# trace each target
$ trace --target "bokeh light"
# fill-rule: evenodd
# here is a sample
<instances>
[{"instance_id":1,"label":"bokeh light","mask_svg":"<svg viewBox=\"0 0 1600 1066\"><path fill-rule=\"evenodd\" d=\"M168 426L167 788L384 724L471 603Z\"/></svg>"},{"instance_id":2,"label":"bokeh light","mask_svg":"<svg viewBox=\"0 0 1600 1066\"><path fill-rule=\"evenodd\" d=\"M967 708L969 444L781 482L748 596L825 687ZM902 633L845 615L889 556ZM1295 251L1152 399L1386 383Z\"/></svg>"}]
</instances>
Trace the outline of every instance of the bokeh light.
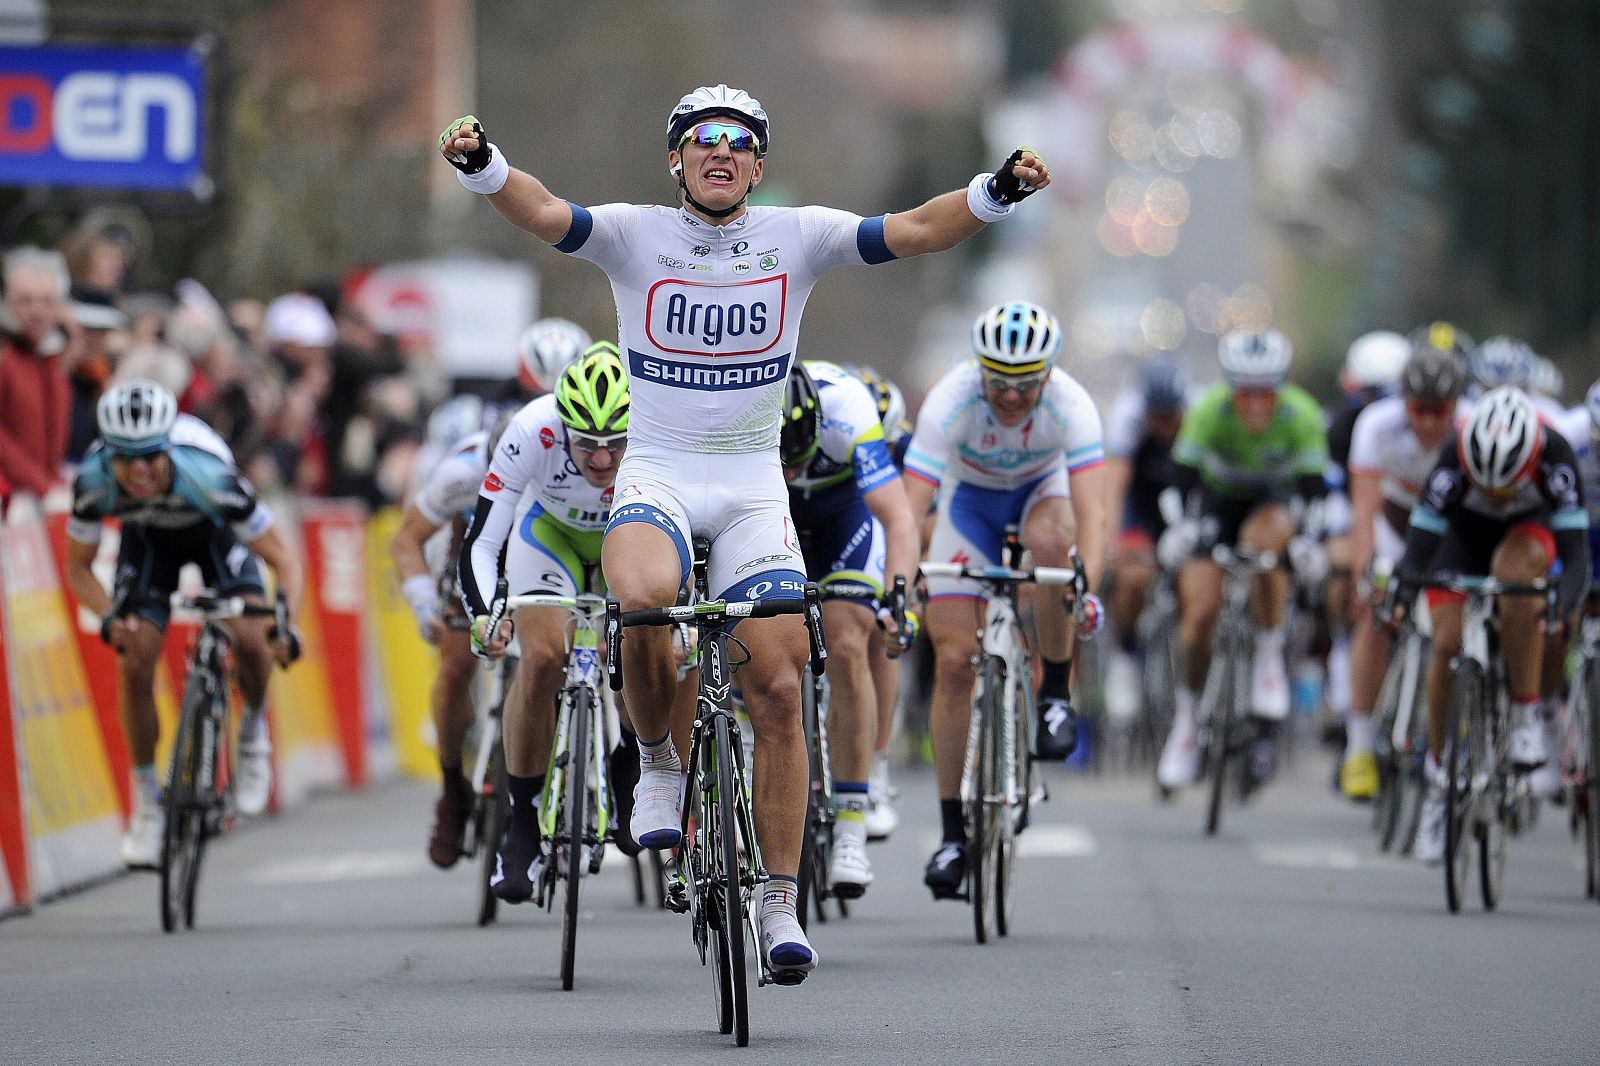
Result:
<instances>
[{"instance_id":1,"label":"bokeh light","mask_svg":"<svg viewBox=\"0 0 1600 1066\"><path fill-rule=\"evenodd\" d=\"M1106 202L1107 214L1115 221L1124 226L1130 226L1135 222L1146 203L1147 195L1143 184L1136 178L1130 175L1122 175L1115 178L1109 183L1106 193Z\"/></svg>"},{"instance_id":2,"label":"bokeh light","mask_svg":"<svg viewBox=\"0 0 1600 1066\"><path fill-rule=\"evenodd\" d=\"M1238 120L1230 113L1218 107L1202 112L1195 122L1195 133L1199 147L1206 155L1219 159L1231 158L1238 153L1242 144L1243 132Z\"/></svg>"},{"instance_id":3,"label":"bokeh light","mask_svg":"<svg viewBox=\"0 0 1600 1066\"><path fill-rule=\"evenodd\" d=\"M1271 325L1273 318L1273 307L1270 298L1264 290L1256 285L1248 283L1239 286L1228 300L1226 307L1230 328L1251 331L1260 331Z\"/></svg>"},{"instance_id":4,"label":"bokeh light","mask_svg":"<svg viewBox=\"0 0 1600 1066\"><path fill-rule=\"evenodd\" d=\"M1164 225L1147 213L1142 213L1131 227L1132 239L1138 250L1148 256L1160 258L1170 255L1175 249L1178 241L1178 229L1172 226Z\"/></svg>"},{"instance_id":5,"label":"bokeh light","mask_svg":"<svg viewBox=\"0 0 1600 1066\"><path fill-rule=\"evenodd\" d=\"M1197 331L1214 334L1221 333L1227 328L1227 294L1217 286L1209 283L1202 283L1195 286L1186 297L1185 303L1190 322Z\"/></svg>"},{"instance_id":6,"label":"bokeh light","mask_svg":"<svg viewBox=\"0 0 1600 1066\"><path fill-rule=\"evenodd\" d=\"M1143 115L1131 110L1120 110L1112 117L1108 129L1109 140L1114 150L1128 162L1135 165L1142 165L1149 162L1156 150L1156 134L1150 123Z\"/></svg>"},{"instance_id":7,"label":"bokeh light","mask_svg":"<svg viewBox=\"0 0 1600 1066\"><path fill-rule=\"evenodd\" d=\"M1144 192L1143 203L1145 210L1152 219L1164 227L1179 227L1187 220L1190 210L1190 198L1187 188L1179 179L1165 175L1155 178Z\"/></svg>"},{"instance_id":8,"label":"bokeh light","mask_svg":"<svg viewBox=\"0 0 1600 1066\"><path fill-rule=\"evenodd\" d=\"M1112 255L1120 257L1131 256L1139 250L1130 227L1117 221L1108 213L1101 216L1097 225L1097 236L1102 247Z\"/></svg>"},{"instance_id":9,"label":"bokeh light","mask_svg":"<svg viewBox=\"0 0 1600 1066\"><path fill-rule=\"evenodd\" d=\"M1110 357L1117 349L1117 326L1114 316L1102 310L1086 309L1079 312L1072 320L1070 330L1074 347L1079 354L1091 359L1104 359Z\"/></svg>"},{"instance_id":10,"label":"bokeh light","mask_svg":"<svg viewBox=\"0 0 1600 1066\"><path fill-rule=\"evenodd\" d=\"M1175 301L1165 298L1158 298L1147 305L1140 316L1140 331L1146 342L1154 348L1165 351L1176 350L1182 343L1187 331L1185 312Z\"/></svg>"}]
</instances>

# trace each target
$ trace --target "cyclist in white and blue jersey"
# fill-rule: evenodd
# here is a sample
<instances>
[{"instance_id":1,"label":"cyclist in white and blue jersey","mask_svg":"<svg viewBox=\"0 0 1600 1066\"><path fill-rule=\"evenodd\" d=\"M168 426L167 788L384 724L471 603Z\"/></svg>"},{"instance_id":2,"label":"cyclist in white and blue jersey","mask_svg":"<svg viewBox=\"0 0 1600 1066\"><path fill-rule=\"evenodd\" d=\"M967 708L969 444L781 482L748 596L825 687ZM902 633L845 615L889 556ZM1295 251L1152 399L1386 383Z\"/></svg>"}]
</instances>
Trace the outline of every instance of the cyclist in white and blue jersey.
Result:
<instances>
[{"instance_id":1,"label":"cyclist in white and blue jersey","mask_svg":"<svg viewBox=\"0 0 1600 1066\"><path fill-rule=\"evenodd\" d=\"M120 855L129 867L154 867L159 864L164 822L155 756L160 730L154 693L155 672L181 567L193 561L209 589L259 605L265 602L263 562L270 566L287 601L289 633L271 635L267 618L230 619L236 680L244 700L234 784L236 807L246 815L262 814L270 801L271 749L265 713L272 662L285 666L299 656L299 637L293 626L301 605L304 572L269 511L237 469L226 443L200 420L178 413L174 394L156 382L136 378L109 388L96 405L100 435L76 473L68 534L65 581L80 605L102 618L101 637L118 651L118 699L129 746L134 779L133 808ZM113 597L92 570L106 519L120 522L120 539Z\"/></svg>"},{"instance_id":2,"label":"cyclist in white and blue jersey","mask_svg":"<svg viewBox=\"0 0 1600 1066\"><path fill-rule=\"evenodd\" d=\"M1058 320L1042 307L1020 300L986 309L973 323L974 360L950 370L924 401L905 461L912 512L924 514L938 491L938 510L927 558L980 566L1003 564L1004 529L1014 523L1036 566L1068 567L1075 543L1086 567L1090 588L1097 587L1106 553L1107 513L1101 421L1093 401L1083 387L1055 365L1064 341ZM937 898L954 898L962 889L966 861L966 834L958 796L969 723L977 646L971 601L983 595L979 583L963 579L929 579L927 625L935 652L935 677L930 719L942 823L941 843L926 867L925 882ZM1034 755L1045 759L1062 760L1076 748L1076 723L1068 692L1074 635L1065 596L1035 598L1042 668ZM1087 633L1099 627L1104 617L1098 598L1090 593L1084 606Z\"/></svg>"},{"instance_id":3,"label":"cyclist in white and blue jersey","mask_svg":"<svg viewBox=\"0 0 1600 1066\"><path fill-rule=\"evenodd\" d=\"M822 611L830 648L827 676L830 686L828 737L837 812L835 847L829 875L835 893L846 899L859 897L874 880L866 851L869 776L878 732L877 694L870 662L875 615L884 617L883 592L899 577L912 584L919 552L917 528L901 478L889 454L873 394L863 382L832 362L808 361L790 369L779 453L789 485L789 503L809 577L823 586L865 588L881 600L825 600Z\"/></svg>"},{"instance_id":4,"label":"cyclist in white and blue jersey","mask_svg":"<svg viewBox=\"0 0 1600 1066\"><path fill-rule=\"evenodd\" d=\"M681 99L667 117L666 167L677 183L677 206L606 205L588 209L554 195L534 176L511 168L471 115L450 125L439 144L466 188L484 195L507 220L560 250L600 265L611 280L634 399L629 450L618 472L616 499L602 553L608 585L625 611L672 604L688 578L693 538L710 540L709 576L714 596L801 596L805 568L794 540L777 450L782 398L804 304L820 275L837 266L880 263L955 247L1050 181L1046 166L1030 150L1018 148L998 170L907 212L868 218L825 208L748 207L745 200L762 178L770 143L768 114L747 92L719 85L698 88ZM808 644L797 616L744 621L753 657L739 676L756 733L754 808L761 850L772 875L761 906L761 946L777 980L792 984L814 968L816 957L793 912L808 781L798 690ZM682 767L668 735L669 711L677 679L670 632L660 629L630 634L621 656L642 749L632 831L642 845L663 849L678 844Z\"/></svg>"}]
</instances>

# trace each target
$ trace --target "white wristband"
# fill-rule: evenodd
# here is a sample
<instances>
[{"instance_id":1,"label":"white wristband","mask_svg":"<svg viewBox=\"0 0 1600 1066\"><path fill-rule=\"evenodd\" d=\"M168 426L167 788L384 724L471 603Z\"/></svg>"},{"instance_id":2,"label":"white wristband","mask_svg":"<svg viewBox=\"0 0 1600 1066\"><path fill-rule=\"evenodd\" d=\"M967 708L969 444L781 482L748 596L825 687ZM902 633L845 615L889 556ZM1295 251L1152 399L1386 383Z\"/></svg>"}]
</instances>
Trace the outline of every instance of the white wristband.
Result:
<instances>
[{"instance_id":1,"label":"white wristband","mask_svg":"<svg viewBox=\"0 0 1600 1066\"><path fill-rule=\"evenodd\" d=\"M475 174L468 174L457 169L457 177L460 183L470 191L486 195L500 192L509 178L510 168L503 154L496 145L490 142L491 159L485 169Z\"/></svg>"},{"instance_id":2,"label":"white wristband","mask_svg":"<svg viewBox=\"0 0 1600 1066\"><path fill-rule=\"evenodd\" d=\"M1008 217L1015 210L1016 204L1002 204L992 198L988 191L988 184L994 175L990 173L980 173L974 177L967 187L967 205L974 216L984 223L991 223Z\"/></svg>"},{"instance_id":3,"label":"white wristband","mask_svg":"<svg viewBox=\"0 0 1600 1066\"><path fill-rule=\"evenodd\" d=\"M419 574L406 579L402 584L402 593L417 619L419 626L434 616L436 609L438 592L434 578L427 574Z\"/></svg>"}]
</instances>

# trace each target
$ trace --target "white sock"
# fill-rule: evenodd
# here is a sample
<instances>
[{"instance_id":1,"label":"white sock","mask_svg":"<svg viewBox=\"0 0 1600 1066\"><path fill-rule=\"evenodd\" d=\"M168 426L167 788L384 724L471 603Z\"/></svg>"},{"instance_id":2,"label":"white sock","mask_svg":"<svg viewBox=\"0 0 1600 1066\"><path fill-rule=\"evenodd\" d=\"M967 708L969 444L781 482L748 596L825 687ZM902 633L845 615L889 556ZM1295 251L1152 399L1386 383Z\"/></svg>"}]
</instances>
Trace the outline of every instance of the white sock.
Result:
<instances>
[{"instance_id":1,"label":"white sock","mask_svg":"<svg viewBox=\"0 0 1600 1066\"><path fill-rule=\"evenodd\" d=\"M1346 719L1345 723L1347 736L1346 758L1359 754L1369 753L1373 750L1375 730L1371 714L1357 714L1352 712Z\"/></svg>"},{"instance_id":2,"label":"white sock","mask_svg":"<svg viewBox=\"0 0 1600 1066\"><path fill-rule=\"evenodd\" d=\"M1175 692L1174 731L1180 731L1184 733L1193 732L1195 727L1195 710L1197 702L1197 696L1194 690L1185 686L1180 686Z\"/></svg>"},{"instance_id":3,"label":"white sock","mask_svg":"<svg viewBox=\"0 0 1600 1066\"><path fill-rule=\"evenodd\" d=\"M252 706L247 705L241 717L239 737L241 743L257 746L265 745L269 743L265 713L265 702Z\"/></svg>"},{"instance_id":4,"label":"white sock","mask_svg":"<svg viewBox=\"0 0 1600 1066\"><path fill-rule=\"evenodd\" d=\"M1285 641L1284 629L1281 625L1272 629L1262 628L1256 631L1256 649L1258 654L1265 652L1275 652L1281 654Z\"/></svg>"},{"instance_id":5,"label":"white sock","mask_svg":"<svg viewBox=\"0 0 1600 1066\"><path fill-rule=\"evenodd\" d=\"M1342 715L1349 714L1351 709L1351 636L1347 633L1336 638L1330 649L1327 660L1327 685L1330 710Z\"/></svg>"}]
</instances>

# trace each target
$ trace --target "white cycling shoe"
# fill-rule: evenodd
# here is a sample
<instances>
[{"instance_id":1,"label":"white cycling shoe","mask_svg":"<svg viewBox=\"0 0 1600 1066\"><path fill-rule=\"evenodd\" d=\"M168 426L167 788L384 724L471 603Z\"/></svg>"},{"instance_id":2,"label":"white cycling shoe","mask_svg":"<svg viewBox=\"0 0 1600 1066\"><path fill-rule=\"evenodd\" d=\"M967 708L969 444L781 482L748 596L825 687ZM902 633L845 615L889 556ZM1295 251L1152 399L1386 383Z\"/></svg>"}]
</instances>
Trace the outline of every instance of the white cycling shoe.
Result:
<instances>
[{"instance_id":1,"label":"white cycling shoe","mask_svg":"<svg viewBox=\"0 0 1600 1066\"><path fill-rule=\"evenodd\" d=\"M1518 709L1514 714L1514 722L1510 738L1510 759L1518 769L1531 770L1545 765L1548 759L1544 725L1536 712Z\"/></svg>"},{"instance_id":2,"label":"white cycling shoe","mask_svg":"<svg viewBox=\"0 0 1600 1066\"><path fill-rule=\"evenodd\" d=\"M1142 675L1138 661L1131 655L1118 648L1109 655L1104 686L1106 714L1111 720L1117 722L1129 722L1138 715L1142 698Z\"/></svg>"},{"instance_id":3,"label":"white cycling shoe","mask_svg":"<svg viewBox=\"0 0 1600 1066\"><path fill-rule=\"evenodd\" d=\"M1197 776L1199 755L1196 740L1196 728L1192 722L1186 726L1176 722L1164 745L1157 767L1157 781L1162 788L1172 790L1191 784Z\"/></svg>"},{"instance_id":4,"label":"white cycling shoe","mask_svg":"<svg viewBox=\"0 0 1600 1066\"><path fill-rule=\"evenodd\" d=\"M784 909L770 909L764 906L760 920L761 949L775 983L782 985L791 985L801 983L819 962L819 956L809 942L794 913Z\"/></svg>"},{"instance_id":5,"label":"white cycling shoe","mask_svg":"<svg viewBox=\"0 0 1600 1066\"><path fill-rule=\"evenodd\" d=\"M1291 703L1288 676L1281 643L1258 640L1252 667L1252 711L1255 716L1274 721L1280 721L1287 717Z\"/></svg>"},{"instance_id":6,"label":"white cycling shoe","mask_svg":"<svg viewBox=\"0 0 1600 1066\"><path fill-rule=\"evenodd\" d=\"M1420 822L1414 852L1418 860L1428 866L1438 865L1443 861L1446 839L1446 794L1444 785L1436 780L1430 784L1420 816Z\"/></svg>"},{"instance_id":7,"label":"white cycling shoe","mask_svg":"<svg viewBox=\"0 0 1600 1066\"><path fill-rule=\"evenodd\" d=\"M258 816L265 812L269 803L273 776L271 758L272 748L270 742L263 740L240 742L234 789L235 803L239 813L249 816Z\"/></svg>"},{"instance_id":8,"label":"white cycling shoe","mask_svg":"<svg viewBox=\"0 0 1600 1066\"><path fill-rule=\"evenodd\" d=\"M842 899L851 900L861 897L874 880L870 862L867 857L864 841L852 835L836 833L833 855L829 873L830 882L835 894Z\"/></svg>"},{"instance_id":9,"label":"white cycling shoe","mask_svg":"<svg viewBox=\"0 0 1600 1066\"><path fill-rule=\"evenodd\" d=\"M900 817L894 803L898 791L890 784L887 757L875 756L869 776L868 804L865 816L867 841L887 840L899 823Z\"/></svg>"},{"instance_id":10,"label":"white cycling shoe","mask_svg":"<svg viewBox=\"0 0 1600 1066\"><path fill-rule=\"evenodd\" d=\"M157 869L160 864L165 822L165 812L158 802L146 799L138 801L130 817L129 825L120 843L120 859L128 867L134 869Z\"/></svg>"},{"instance_id":11,"label":"white cycling shoe","mask_svg":"<svg viewBox=\"0 0 1600 1066\"><path fill-rule=\"evenodd\" d=\"M641 766L639 780L634 789L634 805L630 820L630 829L639 847L659 850L678 846L681 841L681 799L683 776L680 768L676 765L664 767Z\"/></svg>"}]
</instances>

